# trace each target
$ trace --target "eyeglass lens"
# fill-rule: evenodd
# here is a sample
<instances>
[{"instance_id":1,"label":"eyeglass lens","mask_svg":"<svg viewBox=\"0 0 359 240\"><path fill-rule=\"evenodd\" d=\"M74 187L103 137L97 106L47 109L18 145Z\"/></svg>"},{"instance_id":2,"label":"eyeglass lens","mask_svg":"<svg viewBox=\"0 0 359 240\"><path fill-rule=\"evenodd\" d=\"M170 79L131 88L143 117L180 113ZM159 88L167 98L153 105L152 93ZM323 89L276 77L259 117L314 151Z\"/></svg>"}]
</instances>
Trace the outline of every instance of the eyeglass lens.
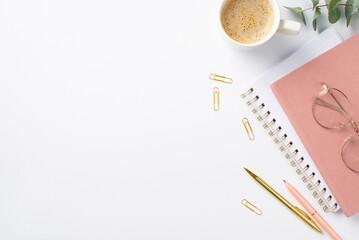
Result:
<instances>
[{"instance_id":1,"label":"eyeglass lens","mask_svg":"<svg viewBox=\"0 0 359 240\"><path fill-rule=\"evenodd\" d=\"M313 110L313 115L317 122L322 126L326 128L339 128L345 126L350 120L352 116L352 107L350 102L344 94L340 91L336 89L332 89L328 90L323 90L317 97L314 101Z\"/></svg>"},{"instance_id":2,"label":"eyeglass lens","mask_svg":"<svg viewBox=\"0 0 359 240\"><path fill-rule=\"evenodd\" d=\"M349 138L351 139L344 144L342 151L342 158L347 167L357 172L359 172L359 137L357 134L356 136Z\"/></svg>"}]
</instances>

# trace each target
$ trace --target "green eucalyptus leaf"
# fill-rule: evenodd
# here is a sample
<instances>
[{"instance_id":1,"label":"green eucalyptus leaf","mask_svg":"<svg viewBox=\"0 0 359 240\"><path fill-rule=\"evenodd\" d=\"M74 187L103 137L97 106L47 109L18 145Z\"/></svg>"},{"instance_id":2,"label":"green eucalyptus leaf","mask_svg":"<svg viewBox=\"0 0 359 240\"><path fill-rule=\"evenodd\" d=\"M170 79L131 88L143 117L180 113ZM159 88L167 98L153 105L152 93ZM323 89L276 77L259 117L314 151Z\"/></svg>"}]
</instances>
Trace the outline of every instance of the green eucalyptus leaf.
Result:
<instances>
[{"instance_id":1,"label":"green eucalyptus leaf","mask_svg":"<svg viewBox=\"0 0 359 240\"><path fill-rule=\"evenodd\" d=\"M332 9L328 9L328 19L331 24L333 24L337 22L340 18L341 15L339 10L338 8L334 8Z\"/></svg>"},{"instance_id":2,"label":"green eucalyptus leaf","mask_svg":"<svg viewBox=\"0 0 359 240\"><path fill-rule=\"evenodd\" d=\"M333 24L337 22L340 18L341 14L339 8L338 9L337 4L342 0L328 0L328 19L331 24Z\"/></svg>"},{"instance_id":3,"label":"green eucalyptus leaf","mask_svg":"<svg viewBox=\"0 0 359 240\"><path fill-rule=\"evenodd\" d=\"M349 0L345 3L348 5L350 4L352 6L346 6L345 9L345 14L347 22L347 26L348 28L351 18L351 16L359 10L359 0Z\"/></svg>"},{"instance_id":4,"label":"green eucalyptus leaf","mask_svg":"<svg viewBox=\"0 0 359 240\"><path fill-rule=\"evenodd\" d=\"M298 7L284 7L287 9L293 12L294 13L299 14L304 24L305 26L306 24L306 22L304 14L302 10L302 8Z\"/></svg>"},{"instance_id":5,"label":"green eucalyptus leaf","mask_svg":"<svg viewBox=\"0 0 359 240\"><path fill-rule=\"evenodd\" d=\"M337 7L337 4L342 1L340 0L329 0L329 3L327 3L328 5L329 10L330 8L334 8Z\"/></svg>"},{"instance_id":6,"label":"green eucalyptus leaf","mask_svg":"<svg viewBox=\"0 0 359 240\"><path fill-rule=\"evenodd\" d=\"M331 1L332 1L334 0L325 0L325 2L328 6L329 5Z\"/></svg>"},{"instance_id":7,"label":"green eucalyptus leaf","mask_svg":"<svg viewBox=\"0 0 359 240\"><path fill-rule=\"evenodd\" d=\"M302 8L300 7L284 7L287 9L295 13L300 14L302 12Z\"/></svg>"},{"instance_id":8,"label":"green eucalyptus leaf","mask_svg":"<svg viewBox=\"0 0 359 240\"><path fill-rule=\"evenodd\" d=\"M300 15L301 15L302 22L303 20L304 25L306 25L306 20L303 12L302 11Z\"/></svg>"},{"instance_id":9,"label":"green eucalyptus leaf","mask_svg":"<svg viewBox=\"0 0 359 240\"><path fill-rule=\"evenodd\" d=\"M328 6L331 1L332 0L325 0L325 2L327 6L328 9L329 7Z\"/></svg>"},{"instance_id":10,"label":"green eucalyptus leaf","mask_svg":"<svg viewBox=\"0 0 359 240\"><path fill-rule=\"evenodd\" d=\"M315 8L319 3L319 0L312 0L313 6L313 11Z\"/></svg>"},{"instance_id":11,"label":"green eucalyptus leaf","mask_svg":"<svg viewBox=\"0 0 359 240\"><path fill-rule=\"evenodd\" d=\"M313 26L314 31L318 30L317 29L317 18L321 15L321 11L320 8L316 7L315 6L315 10L312 24Z\"/></svg>"}]
</instances>

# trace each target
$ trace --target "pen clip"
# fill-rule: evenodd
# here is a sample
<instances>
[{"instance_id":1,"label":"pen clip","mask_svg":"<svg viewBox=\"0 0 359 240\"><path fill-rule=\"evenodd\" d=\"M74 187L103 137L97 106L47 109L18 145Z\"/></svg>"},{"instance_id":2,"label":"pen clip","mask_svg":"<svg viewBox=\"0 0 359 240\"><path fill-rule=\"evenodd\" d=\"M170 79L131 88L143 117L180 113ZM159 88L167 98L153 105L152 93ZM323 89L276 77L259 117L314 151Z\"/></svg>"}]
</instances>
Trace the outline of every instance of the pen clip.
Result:
<instances>
[{"instance_id":1,"label":"pen clip","mask_svg":"<svg viewBox=\"0 0 359 240\"><path fill-rule=\"evenodd\" d=\"M301 213L302 213L305 218L308 218L306 219L314 225L314 226L311 227L315 228L318 232L322 233L321 229L320 229L314 221L302 210L296 206L293 207L300 212Z\"/></svg>"},{"instance_id":2,"label":"pen clip","mask_svg":"<svg viewBox=\"0 0 359 240\"><path fill-rule=\"evenodd\" d=\"M300 212L309 220L314 223L315 223L305 212L298 207L296 206L293 207L298 210Z\"/></svg>"}]
</instances>

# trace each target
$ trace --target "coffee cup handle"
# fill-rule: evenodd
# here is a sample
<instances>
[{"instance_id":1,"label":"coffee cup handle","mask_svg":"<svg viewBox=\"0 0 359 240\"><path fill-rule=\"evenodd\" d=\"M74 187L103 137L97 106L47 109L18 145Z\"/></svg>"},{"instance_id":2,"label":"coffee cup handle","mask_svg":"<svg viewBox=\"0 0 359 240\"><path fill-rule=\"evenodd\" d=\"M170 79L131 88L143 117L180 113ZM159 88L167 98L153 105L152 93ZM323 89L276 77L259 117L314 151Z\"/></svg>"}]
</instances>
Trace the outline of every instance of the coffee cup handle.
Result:
<instances>
[{"instance_id":1,"label":"coffee cup handle","mask_svg":"<svg viewBox=\"0 0 359 240\"><path fill-rule=\"evenodd\" d=\"M276 32L277 34L292 35L297 35L300 31L301 27L301 23L293 21L285 20L280 20L280 22L278 28Z\"/></svg>"}]
</instances>

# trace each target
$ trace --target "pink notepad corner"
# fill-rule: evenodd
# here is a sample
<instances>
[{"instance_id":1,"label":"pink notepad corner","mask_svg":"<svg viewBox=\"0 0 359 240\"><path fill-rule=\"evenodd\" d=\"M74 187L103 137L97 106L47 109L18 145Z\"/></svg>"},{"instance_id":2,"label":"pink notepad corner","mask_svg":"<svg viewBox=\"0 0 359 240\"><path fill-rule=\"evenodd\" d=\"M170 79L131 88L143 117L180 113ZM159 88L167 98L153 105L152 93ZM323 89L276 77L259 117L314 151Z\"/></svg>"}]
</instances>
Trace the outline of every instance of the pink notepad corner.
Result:
<instances>
[{"instance_id":1,"label":"pink notepad corner","mask_svg":"<svg viewBox=\"0 0 359 240\"><path fill-rule=\"evenodd\" d=\"M349 136L355 135L353 128L349 126L340 129L330 130L323 128L316 123L312 115L312 103L315 97L322 89L322 82L325 82L329 87L338 89L345 93L353 104L353 120L358 123L359 117L359 33L325 53L272 84L271 88L290 121L330 189L346 216L351 216L359 211L359 173L354 172L346 167L341 158L341 149L345 139Z\"/></svg>"}]
</instances>

